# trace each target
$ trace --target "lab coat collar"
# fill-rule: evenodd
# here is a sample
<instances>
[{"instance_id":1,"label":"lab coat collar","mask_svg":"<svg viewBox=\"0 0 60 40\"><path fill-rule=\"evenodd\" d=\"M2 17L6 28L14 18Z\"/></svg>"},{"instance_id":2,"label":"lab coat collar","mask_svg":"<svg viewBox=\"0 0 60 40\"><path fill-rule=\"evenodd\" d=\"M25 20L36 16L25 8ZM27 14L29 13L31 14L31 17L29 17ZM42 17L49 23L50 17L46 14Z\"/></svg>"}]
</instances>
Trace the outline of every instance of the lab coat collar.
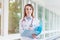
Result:
<instances>
[{"instance_id":1,"label":"lab coat collar","mask_svg":"<svg viewBox=\"0 0 60 40\"><path fill-rule=\"evenodd\" d=\"M31 15L30 17L25 17L26 22L27 21L31 21L33 19ZM28 19L29 18L31 19Z\"/></svg>"}]
</instances>

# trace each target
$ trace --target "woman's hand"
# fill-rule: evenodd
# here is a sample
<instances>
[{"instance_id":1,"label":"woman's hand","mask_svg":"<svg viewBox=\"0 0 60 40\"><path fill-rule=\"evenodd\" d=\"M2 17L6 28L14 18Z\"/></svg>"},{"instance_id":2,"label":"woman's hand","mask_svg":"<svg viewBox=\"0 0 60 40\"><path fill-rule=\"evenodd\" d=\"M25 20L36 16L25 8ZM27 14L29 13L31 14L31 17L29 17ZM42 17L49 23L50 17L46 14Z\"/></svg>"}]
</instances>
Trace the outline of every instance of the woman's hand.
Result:
<instances>
[{"instance_id":1,"label":"woman's hand","mask_svg":"<svg viewBox=\"0 0 60 40\"><path fill-rule=\"evenodd\" d=\"M32 34L32 36L33 38L37 38L35 34Z\"/></svg>"},{"instance_id":2,"label":"woman's hand","mask_svg":"<svg viewBox=\"0 0 60 40\"><path fill-rule=\"evenodd\" d=\"M29 30L33 30L33 28L31 27L29 27Z\"/></svg>"}]
</instances>

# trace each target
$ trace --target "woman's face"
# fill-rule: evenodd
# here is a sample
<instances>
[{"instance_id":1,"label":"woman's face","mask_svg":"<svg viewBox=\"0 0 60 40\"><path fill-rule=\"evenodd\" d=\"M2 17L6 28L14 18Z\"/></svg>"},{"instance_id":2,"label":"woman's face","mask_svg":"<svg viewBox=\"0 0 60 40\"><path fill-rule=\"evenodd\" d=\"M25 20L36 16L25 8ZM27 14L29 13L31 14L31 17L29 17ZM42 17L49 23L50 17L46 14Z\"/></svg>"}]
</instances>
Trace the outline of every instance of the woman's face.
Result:
<instances>
[{"instance_id":1,"label":"woman's face","mask_svg":"<svg viewBox=\"0 0 60 40\"><path fill-rule=\"evenodd\" d=\"M27 16L31 16L32 12L32 8L30 6L26 6L26 14Z\"/></svg>"}]
</instances>

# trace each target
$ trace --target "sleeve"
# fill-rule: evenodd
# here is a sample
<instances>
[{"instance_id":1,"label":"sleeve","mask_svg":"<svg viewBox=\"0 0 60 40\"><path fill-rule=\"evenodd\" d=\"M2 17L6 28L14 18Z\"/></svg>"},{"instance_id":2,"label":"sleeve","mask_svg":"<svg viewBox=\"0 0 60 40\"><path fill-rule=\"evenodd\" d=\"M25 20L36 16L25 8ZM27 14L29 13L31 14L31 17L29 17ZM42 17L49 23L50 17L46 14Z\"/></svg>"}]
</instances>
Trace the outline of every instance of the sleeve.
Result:
<instances>
[{"instance_id":1,"label":"sleeve","mask_svg":"<svg viewBox=\"0 0 60 40\"><path fill-rule=\"evenodd\" d=\"M22 20L20 20L19 23L19 32L22 33L24 29L22 24Z\"/></svg>"},{"instance_id":2,"label":"sleeve","mask_svg":"<svg viewBox=\"0 0 60 40\"><path fill-rule=\"evenodd\" d=\"M40 21L39 22L38 18L34 18L33 23L34 28L35 27L38 26Z\"/></svg>"}]
</instances>

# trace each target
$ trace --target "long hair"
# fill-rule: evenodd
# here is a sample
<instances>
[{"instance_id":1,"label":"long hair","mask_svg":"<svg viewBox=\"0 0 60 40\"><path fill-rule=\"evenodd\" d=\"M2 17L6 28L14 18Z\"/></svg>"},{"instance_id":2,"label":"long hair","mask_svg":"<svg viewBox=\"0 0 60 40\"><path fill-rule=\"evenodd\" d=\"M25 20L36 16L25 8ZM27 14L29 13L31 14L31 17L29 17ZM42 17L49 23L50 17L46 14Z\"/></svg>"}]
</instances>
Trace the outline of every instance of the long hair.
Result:
<instances>
[{"instance_id":1,"label":"long hair","mask_svg":"<svg viewBox=\"0 0 60 40\"><path fill-rule=\"evenodd\" d=\"M32 14L31 15L34 19L34 13L33 15L34 10L33 6L30 4L26 4L28 5L25 5L24 10L24 14L23 18L27 16L26 11L26 6L27 6L31 7L32 9Z\"/></svg>"}]
</instances>

